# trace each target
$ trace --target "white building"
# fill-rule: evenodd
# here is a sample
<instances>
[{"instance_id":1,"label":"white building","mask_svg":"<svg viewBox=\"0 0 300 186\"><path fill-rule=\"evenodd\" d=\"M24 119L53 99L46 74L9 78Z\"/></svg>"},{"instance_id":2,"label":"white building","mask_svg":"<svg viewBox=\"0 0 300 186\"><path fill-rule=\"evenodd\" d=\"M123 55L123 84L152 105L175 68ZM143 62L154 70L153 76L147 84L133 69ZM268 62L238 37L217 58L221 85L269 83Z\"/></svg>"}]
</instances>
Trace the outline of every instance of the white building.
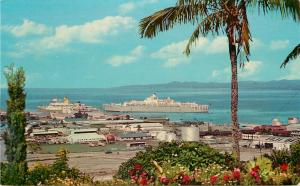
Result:
<instances>
[{"instance_id":1,"label":"white building","mask_svg":"<svg viewBox=\"0 0 300 186\"><path fill-rule=\"evenodd\" d=\"M300 140L300 138L296 137L284 137L272 136L268 137L264 136L266 137L261 138L258 140L253 140L253 141L250 146L254 148L259 146L263 147L267 147L271 148L275 150L278 150L289 149L292 144L295 143Z\"/></svg>"},{"instance_id":2,"label":"white building","mask_svg":"<svg viewBox=\"0 0 300 186\"><path fill-rule=\"evenodd\" d=\"M52 129L47 130L41 129L33 129L31 133L30 134L31 137L40 136L56 136L60 133L56 130Z\"/></svg>"},{"instance_id":3,"label":"white building","mask_svg":"<svg viewBox=\"0 0 300 186\"><path fill-rule=\"evenodd\" d=\"M106 137L103 135L102 135L95 133L80 133L74 134L75 133L71 134L70 134L67 139L68 139L69 143L84 143L93 142L106 141Z\"/></svg>"},{"instance_id":4,"label":"white building","mask_svg":"<svg viewBox=\"0 0 300 186\"><path fill-rule=\"evenodd\" d=\"M77 128L79 129L74 129L70 130L70 134L67 139L68 139L69 143L84 143L93 142L106 141L106 137L97 133L98 129L96 128Z\"/></svg>"}]
</instances>

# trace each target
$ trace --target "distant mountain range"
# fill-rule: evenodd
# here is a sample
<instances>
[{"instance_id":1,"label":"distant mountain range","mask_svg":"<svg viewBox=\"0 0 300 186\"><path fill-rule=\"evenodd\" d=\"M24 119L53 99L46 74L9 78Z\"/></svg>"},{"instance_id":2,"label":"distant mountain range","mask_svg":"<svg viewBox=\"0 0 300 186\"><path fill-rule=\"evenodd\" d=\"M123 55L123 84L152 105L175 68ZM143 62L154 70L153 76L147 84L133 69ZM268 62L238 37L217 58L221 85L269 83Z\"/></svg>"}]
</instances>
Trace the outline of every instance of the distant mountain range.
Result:
<instances>
[{"instance_id":1,"label":"distant mountain range","mask_svg":"<svg viewBox=\"0 0 300 186\"><path fill-rule=\"evenodd\" d=\"M224 88L226 89L231 87L230 83L207 82L181 82L175 81L170 83L160 84L138 85L134 85L124 86L105 89L108 90L112 91L141 90L145 91L148 90L154 90L158 91L167 90L191 89L197 89ZM275 81L269 81L265 82L257 81L243 81L239 82L239 89L248 90L258 90L256 89L263 90L300 90L300 80L277 80Z\"/></svg>"}]
</instances>

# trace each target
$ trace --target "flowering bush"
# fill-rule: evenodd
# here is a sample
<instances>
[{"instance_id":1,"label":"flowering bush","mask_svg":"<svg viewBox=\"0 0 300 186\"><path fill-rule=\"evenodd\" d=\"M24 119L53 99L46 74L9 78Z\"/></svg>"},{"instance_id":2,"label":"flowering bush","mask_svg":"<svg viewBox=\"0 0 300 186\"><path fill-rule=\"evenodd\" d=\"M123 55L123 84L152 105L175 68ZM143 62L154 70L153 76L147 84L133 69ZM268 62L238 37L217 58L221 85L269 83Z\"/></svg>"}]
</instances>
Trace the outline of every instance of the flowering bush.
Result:
<instances>
[{"instance_id":1,"label":"flowering bush","mask_svg":"<svg viewBox=\"0 0 300 186\"><path fill-rule=\"evenodd\" d=\"M173 142L169 143L165 142L166 143L161 143L156 147L151 147L147 148L145 152L137 152L136 156L121 164L115 178L120 179L130 179L130 174L129 176L128 171L133 169L134 164L138 163L142 165L144 170L151 176L156 176L155 172L156 170L153 165L153 161L155 161L161 165L165 162L169 162L173 166L180 165L185 167L190 171L194 170L198 167L206 167L210 164L215 163L221 165L226 165L232 168L234 167L235 161L233 157L229 154L224 154L220 153L207 145L201 143L193 142Z\"/></svg>"},{"instance_id":2,"label":"flowering bush","mask_svg":"<svg viewBox=\"0 0 300 186\"><path fill-rule=\"evenodd\" d=\"M283 185L295 185L299 183L299 174L293 172L291 166L286 163L283 163L274 169L272 166L272 161L269 159L264 157L260 157L255 160L247 162L244 170L222 166L215 163L211 164L206 167L195 168L192 172L187 167L179 164L173 165L169 160L160 164L154 160L152 164L155 168L155 175L151 176L143 170L143 166L140 164L136 164L133 169L128 172L131 177L133 183L137 185L208 185Z\"/></svg>"}]
</instances>

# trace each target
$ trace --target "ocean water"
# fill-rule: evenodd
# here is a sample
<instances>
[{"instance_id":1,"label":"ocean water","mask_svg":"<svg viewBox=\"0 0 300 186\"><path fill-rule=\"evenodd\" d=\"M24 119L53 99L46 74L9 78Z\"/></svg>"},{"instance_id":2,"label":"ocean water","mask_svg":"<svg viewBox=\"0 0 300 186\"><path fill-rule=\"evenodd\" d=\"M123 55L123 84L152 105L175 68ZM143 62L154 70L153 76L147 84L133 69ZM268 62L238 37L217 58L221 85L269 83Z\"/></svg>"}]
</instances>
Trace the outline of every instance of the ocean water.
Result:
<instances>
[{"instance_id":1,"label":"ocean water","mask_svg":"<svg viewBox=\"0 0 300 186\"><path fill-rule=\"evenodd\" d=\"M239 110L238 114L240 123L270 124L273 118L278 118L284 123L286 123L288 117L300 117L300 90L263 90L255 89L251 90L240 90L239 95ZM209 113L135 113L131 115L138 117L141 116L160 116L167 117L174 121L186 120L205 121L212 122L218 124L223 124L230 123L230 88L190 89L177 89L156 91L157 95L162 98L170 97L176 101L187 102L193 102L205 104L209 104L210 108ZM26 111L36 111L38 105L46 105L50 102L52 98L62 98L65 96L69 97L74 102L80 101L83 103L102 109L102 104L107 103L119 103L133 99L138 100L142 100L152 94L153 90L139 88L131 90L129 89L123 90L125 89L26 89L27 94L26 105ZM7 89L1 89L1 109L6 109Z\"/></svg>"}]
</instances>

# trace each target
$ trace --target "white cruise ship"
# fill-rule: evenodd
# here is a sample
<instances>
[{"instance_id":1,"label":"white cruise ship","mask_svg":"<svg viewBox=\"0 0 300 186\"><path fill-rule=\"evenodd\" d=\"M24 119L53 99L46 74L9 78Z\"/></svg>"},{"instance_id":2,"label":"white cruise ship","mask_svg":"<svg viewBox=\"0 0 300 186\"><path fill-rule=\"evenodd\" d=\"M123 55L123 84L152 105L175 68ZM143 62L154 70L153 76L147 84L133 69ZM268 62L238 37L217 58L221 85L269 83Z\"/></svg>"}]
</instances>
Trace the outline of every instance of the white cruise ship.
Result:
<instances>
[{"instance_id":1,"label":"white cruise ship","mask_svg":"<svg viewBox=\"0 0 300 186\"><path fill-rule=\"evenodd\" d=\"M79 102L75 103L71 103L69 99L66 97L65 96L63 100L60 100L56 98L52 99L48 106L38 106L38 109L43 112L52 112L68 114L74 113L79 111L87 113L92 112L99 112L99 110L98 109L84 104Z\"/></svg>"},{"instance_id":2,"label":"white cruise ship","mask_svg":"<svg viewBox=\"0 0 300 186\"><path fill-rule=\"evenodd\" d=\"M114 112L171 112L169 113L174 112L180 113L187 112L193 113L194 112L208 112L209 106L190 102L177 102L174 100L168 97L167 99L159 99L154 93L153 95L149 97L142 101L133 100L131 101L117 104L111 103L113 104L104 104L104 109L105 111Z\"/></svg>"}]
</instances>

